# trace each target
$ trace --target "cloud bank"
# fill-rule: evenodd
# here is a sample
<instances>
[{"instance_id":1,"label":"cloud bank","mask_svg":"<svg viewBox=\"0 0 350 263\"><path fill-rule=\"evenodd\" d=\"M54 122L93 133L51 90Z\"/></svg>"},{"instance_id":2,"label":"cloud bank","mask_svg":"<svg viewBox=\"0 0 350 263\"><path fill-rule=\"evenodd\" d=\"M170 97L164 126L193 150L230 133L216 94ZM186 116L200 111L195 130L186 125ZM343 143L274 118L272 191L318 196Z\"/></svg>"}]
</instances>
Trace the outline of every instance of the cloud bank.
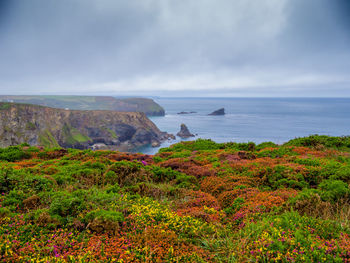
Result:
<instances>
[{"instance_id":1,"label":"cloud bank","mask_svg":"<svg viewBox=\"0 0 350 263\"><path fill-rule=\"evenodd\" d=\"M0 94L63 94L172 96L350 96L350 21L349 17L350 5L347 0L216 0L145 0L141 1L105 0L2 0L0 6Z\"/></svg>"}]
</instances>

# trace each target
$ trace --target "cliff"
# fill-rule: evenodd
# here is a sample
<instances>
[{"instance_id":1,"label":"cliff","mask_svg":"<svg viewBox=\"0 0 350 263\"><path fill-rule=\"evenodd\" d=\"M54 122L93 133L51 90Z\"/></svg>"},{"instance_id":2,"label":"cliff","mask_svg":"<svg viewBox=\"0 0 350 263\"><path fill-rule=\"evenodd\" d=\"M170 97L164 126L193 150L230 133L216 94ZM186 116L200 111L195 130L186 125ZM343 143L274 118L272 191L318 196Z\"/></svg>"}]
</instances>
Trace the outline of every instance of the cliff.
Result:
<instances>
[{"instance_id":1,"label":"cliff","mask_svg":"<svg viewBox=\"0 0 350 263\"><path fill-rule=\"evenodd\" d=\"M165 112L163 108L158 104L151 99L143 98L131 98L119 99L109 96L13 96L5 95L0 97L0 101L7 102L22 103L33 104L50 107L57 108L76 110L107 110L129 112L144 112L148 116L164 116Z\"/></svg>"},{"instance_id":2,"label":"cliff","mask_svg":"<svg viewBox=\"0 0 350 263\"><path fill-rule=\"evenodd\" d=\"M167 134L160 131L147 117L144 113L138 112L95 111L85 111L57 109L35 105L10 103L0 103L0 147L4 147L23 143L27 143L31 145L41 145L47 147L57 147L85 149L92 148L103 148L123 150L128 150L143 145L155 143L159 143L167 138Z\"/></svg>"}]
</instances>

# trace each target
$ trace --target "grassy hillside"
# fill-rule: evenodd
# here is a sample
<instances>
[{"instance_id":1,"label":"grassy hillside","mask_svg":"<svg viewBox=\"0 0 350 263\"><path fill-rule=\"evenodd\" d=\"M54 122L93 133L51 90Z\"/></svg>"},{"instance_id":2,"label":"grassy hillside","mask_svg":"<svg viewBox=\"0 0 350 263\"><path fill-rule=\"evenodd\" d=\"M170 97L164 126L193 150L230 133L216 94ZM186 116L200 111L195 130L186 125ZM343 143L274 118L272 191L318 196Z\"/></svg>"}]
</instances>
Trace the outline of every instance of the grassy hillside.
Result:
<instances>
[{"instance_id":1,"label":"grassy hillside","mask_svg":"<svg viewBox=\"0 0 350 263\"><path fill-rule=\"evenodd\" d=\"M269 142L258 145L251 143L229 143L221 144L208 140L200 140L180 143L164 149L154 156L107 151L99 151L63 149L40 149L23 145L0 150L0 262L79 262L350 262L350 206L349 202L350 164L350 148L349 137L312 136L305 138L299 138L280 146Z\"/></svg>"},{"instance_id":2,"label":"grassy hillside","mask_svg":"<svg viewBox=\"0 0 350 263\"><path fill-rule=\"evenodd\" d=\"M0 101L7 102L11 102L33 104L57 108L77 110L111 110L118 111L143 112L149 116L164 116L164 109L159 105L151 99L143 98L127 98L119 99L109 96L54 96L56 95L48 96L38 96L32 95L14 96L0 95Z\"/></svg>"}]
</instances>

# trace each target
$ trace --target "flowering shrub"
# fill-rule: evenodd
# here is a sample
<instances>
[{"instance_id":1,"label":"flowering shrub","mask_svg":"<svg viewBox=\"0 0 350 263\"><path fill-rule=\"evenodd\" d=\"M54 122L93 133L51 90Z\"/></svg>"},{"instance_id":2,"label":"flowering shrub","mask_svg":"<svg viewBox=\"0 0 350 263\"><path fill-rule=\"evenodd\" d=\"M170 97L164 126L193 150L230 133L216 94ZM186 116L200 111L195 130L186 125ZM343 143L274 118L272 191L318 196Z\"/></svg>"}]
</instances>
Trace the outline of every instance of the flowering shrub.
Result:
<instances>
[{"instance_id":1,"label":"flowering shrub","mask_svg":"<svg viewBox=\"0 0 350 263\"><path fill-rule=\"evenodd\" d=\"M350 262L350 205L349 188L350 156L347 137L337 138L312 136L308 138L297 139L281 146L269 142L258 145L251 143L218 143L208 140L200 140L180 143L162 150L155 156L133 153L66 149L45 149L24 145L0 149L0 262Z\"/></svg>"},{"instance_id":2,"label":"flowering shrub","mask_svg":"<svg viewBox=\"0 0 350 263\"><path fill-rule=\"evenodd\" d=\"M281 216L269 217L260 222L248 225L244 231L248 232L254 236L245 249L245 256L261 262L279 262L284 260L291 262L350 262L350 253L338 245L338 242L348 245L350 240L348 235L341 232L339 227L331 222L317 220L310 217L300 216L297 212L281 214Z\"/></svg>"},{"instance_id":3,"label":"flowering shrub","mask_svg":"<svg viewBox=\"0 0 350 263\"><path fill-rule=\"evenodd\" d=\"M189 216L179 216L174 212L163 206L157 202L152 200L148 198L142 198L132 205L130 209L131 212L130 217L140 229L142 231L144 227L158 225L165 229L169 229L174 231L182 236L189 237L194 237L208 233L214 232L214 227L202 221Z\"/></svg>"}]
</instances>

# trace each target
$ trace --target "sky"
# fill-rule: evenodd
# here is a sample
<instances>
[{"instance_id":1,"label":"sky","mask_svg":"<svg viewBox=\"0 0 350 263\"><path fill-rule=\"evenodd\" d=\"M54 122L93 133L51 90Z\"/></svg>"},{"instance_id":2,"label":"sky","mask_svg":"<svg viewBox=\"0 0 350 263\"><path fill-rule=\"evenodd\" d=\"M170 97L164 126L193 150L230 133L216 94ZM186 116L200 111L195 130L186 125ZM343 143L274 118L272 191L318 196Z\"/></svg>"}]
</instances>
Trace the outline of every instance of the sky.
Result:
<instances>
[{"instance_id":1,"label":"sky","mask_svg":"<svg viewBox=\"0 0 350 263\"><path fill-rule=\"evenodd\" d=\"M71 95L152 96L237 97L350 97L350 0L114 0L0 0L0 95L44 95L48 94Z\"/></svg>"}]
</instances>

